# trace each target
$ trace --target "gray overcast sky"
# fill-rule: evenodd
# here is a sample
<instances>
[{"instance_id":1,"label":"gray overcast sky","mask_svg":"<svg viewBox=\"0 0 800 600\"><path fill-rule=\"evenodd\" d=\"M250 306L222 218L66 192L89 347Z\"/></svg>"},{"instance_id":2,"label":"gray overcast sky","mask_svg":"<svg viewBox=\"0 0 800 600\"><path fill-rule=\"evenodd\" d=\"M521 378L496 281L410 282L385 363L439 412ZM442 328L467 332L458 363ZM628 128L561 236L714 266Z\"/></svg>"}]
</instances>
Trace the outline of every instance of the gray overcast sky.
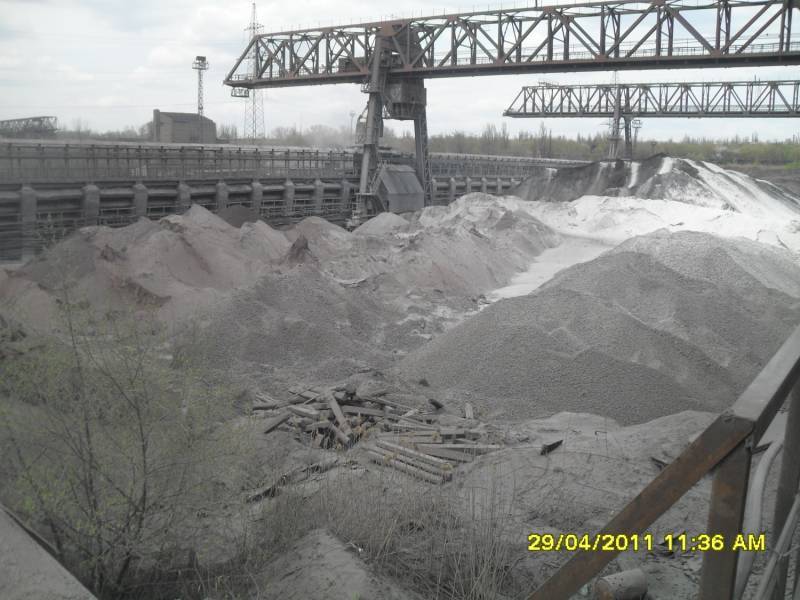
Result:
<instances>
[{"instance_id":1,"label":"gray overcast sky","mask_svg":"<svg viewBox=\"0 0 800 600\"><path fill-rule=\"evenodd\" d=\"M245 46L251 3L245 0L0 0L0 119L42 114L55 115L66 125L81 117L95 130L120 129L127 125L139 126L151 118L153 108L192 112L196 106L196 73L190 68L195 55L205 54L212 65L206 76L206 114L218 123L242 126L244 107L221 82ZM535 83L539 78L534 75L428 80L430 133L457 130L478 132L487 123L508 124L509 130L538 129L539 121L504 119L501 114L523 85ZM390 15L407 16L487 7L487 3L453 3L406 0L402 3L381 0L297 1L258 1L258 16L266 32L304 26L368 20ZM267 126L349 125L351 111L360 112L366 100L356 85L329 86L271 90L266 93L265 112ZM800 132L800 120L668 120L646 119L641 135L650 138L680 138L687 134L717 137L758 132L761 139L784 139ZM621 81L752 79L800 78L799 67L620 72ZM548 120L555 133L571 134L606 130L603 119ZM610 81L611 73L548 74L546 80L567 83ZM401 131L404 126L394 121L389 125Z\"/></svg>"}]
</instances>

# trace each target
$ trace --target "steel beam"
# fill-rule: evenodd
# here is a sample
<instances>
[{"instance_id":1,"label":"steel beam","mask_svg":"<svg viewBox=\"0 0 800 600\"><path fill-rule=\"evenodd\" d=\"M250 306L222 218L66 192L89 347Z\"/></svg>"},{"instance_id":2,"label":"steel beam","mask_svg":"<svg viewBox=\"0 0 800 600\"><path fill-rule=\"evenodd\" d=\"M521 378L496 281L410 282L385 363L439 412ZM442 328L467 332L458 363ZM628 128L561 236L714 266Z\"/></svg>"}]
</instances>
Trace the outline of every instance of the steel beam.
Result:
<instances>
[{"instance_id":1,"label":"steel beam","mask_svg":"<svg viewBox=\"0 0 800 600\"><path fill-rule=\"evenodd\" d=\"M542 84L524 87L504 113L508 118L556 118L577 117L610 118L620 114L638 117L698 117L775 118L800 117L800 80L780 80L776 81L748 81L669 83L648 83L569 85Z\"/></svg>"},{"instance_id":2,"label":"steel beam","mask_svg":"<svg viewBox=\"0 0 800 600\"><path fill-rule=\"evenodd\" d=\"M369 58L378 36L388 36L388 78L422 77L429 78L560 71L671 68L694 68L702 66L784 65L800 63L800 34L792 29L796 3L785 0L667 1L616 0L448 14L263 34L253 38L226 77L225 83L233 87L261 88L365 81L369 75ZM255 45L256 70L247 67Z\"/></svg>"}]
</instances>

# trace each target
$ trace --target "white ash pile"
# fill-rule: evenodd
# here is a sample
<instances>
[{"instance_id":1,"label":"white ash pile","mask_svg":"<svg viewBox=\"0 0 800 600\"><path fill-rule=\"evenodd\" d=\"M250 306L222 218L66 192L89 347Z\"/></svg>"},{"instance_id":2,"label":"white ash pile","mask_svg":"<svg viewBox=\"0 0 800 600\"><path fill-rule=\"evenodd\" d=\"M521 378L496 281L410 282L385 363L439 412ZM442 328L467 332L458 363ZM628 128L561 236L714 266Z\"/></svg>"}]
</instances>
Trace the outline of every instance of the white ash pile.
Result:
<instances>
[{"instance_id":1,"label":"white ash pile","mask_svg":"<svg viewBox=\"0 0 800 600\"><path fill-rule=\"evenodd\" d=\"M471 405L465 405L464 417L446 414L442 403L435 399L420 398L418 404L427 403L431 409L425 410L391 400L381 393L366 393L352 383L327 388L323 387L310 388L292 387L288 400L280 402L262 393L256 394L257 401L252 410L263 415L265 435L279 429L292 432L298 441L314 448L343 451L358 445L370 460L432 483L442 483L451 479L454 470L459 464L471 462L476 456L501 448L497 443L490 443L492 434L487 425L475 419ZM272 495L279 486L292 481L295 472L280 477L278 482L252 493L248 498L251 502ZM328 460L304 468L305 471L321 472L338 464Z\"/></svg>"}]
</instances>

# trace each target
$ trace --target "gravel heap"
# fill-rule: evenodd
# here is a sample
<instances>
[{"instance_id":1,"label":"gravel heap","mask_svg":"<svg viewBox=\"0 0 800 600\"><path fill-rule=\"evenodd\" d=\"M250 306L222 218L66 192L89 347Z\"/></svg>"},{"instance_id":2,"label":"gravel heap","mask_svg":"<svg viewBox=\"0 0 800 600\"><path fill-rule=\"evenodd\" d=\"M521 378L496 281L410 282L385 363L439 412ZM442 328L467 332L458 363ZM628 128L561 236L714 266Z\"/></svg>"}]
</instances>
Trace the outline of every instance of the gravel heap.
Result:
<instances>
[{"instance_id":1,"label":"gravel heap","mask_svg":"<svg viewBox=\"0 0 800 600\"><path fill-rule=\"evenodd\" d=\"M568 268L531 295L500 301L409 355L398 367L408 379L423 379L454 397L485 402L486 409L517 418L545 416L561 411L589 412L610 417L624 424L638 423L683 410L719 411L731 403L800 320L800 305L787 291L800 284L800 268L791 264L786 253L697 233L670 234L662 232L637 238L590 262ZM780 273L788 278L783 291L768 287L768 282Z\"/></svg>"}]
</instances>

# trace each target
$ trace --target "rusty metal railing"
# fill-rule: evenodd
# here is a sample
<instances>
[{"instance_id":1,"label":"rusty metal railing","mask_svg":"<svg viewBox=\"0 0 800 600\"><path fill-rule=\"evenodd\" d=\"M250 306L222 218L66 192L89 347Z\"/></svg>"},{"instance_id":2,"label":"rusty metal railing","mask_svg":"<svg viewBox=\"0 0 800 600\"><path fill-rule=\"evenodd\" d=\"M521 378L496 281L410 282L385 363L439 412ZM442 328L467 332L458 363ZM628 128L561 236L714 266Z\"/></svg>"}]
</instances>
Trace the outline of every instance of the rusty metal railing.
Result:
<instances>
[{"instance_id":1,"label":"rusty metal railing","mask_svg":"<svg viewBox=\"0 0 800 600\"><path fill-rule=\"evenodd\" d=\"M784 402L789 398L789 409L785 434L783 456L773 523L773 541L790 535L794 526L792 510L797 498L800 481L800 327L798 327L732 406L722 414L601 530L600 534L640 534L673 505L707 473L714 471L707 529L708 535L722 535L725 540L733 540L741 531L747 496L752 456L767 428ZM619 552L578 551L561 568L530 596L529 600L566 600L599 573ZM704 553L698 600L734 600L738 552L727 550ZM765 574L775 580L760 583L758 600L785 598L789 557L772 543L767 546L774 567ZM800 573L799 567L794 577L796 587Z\"/></svg>"}]
</instances>

